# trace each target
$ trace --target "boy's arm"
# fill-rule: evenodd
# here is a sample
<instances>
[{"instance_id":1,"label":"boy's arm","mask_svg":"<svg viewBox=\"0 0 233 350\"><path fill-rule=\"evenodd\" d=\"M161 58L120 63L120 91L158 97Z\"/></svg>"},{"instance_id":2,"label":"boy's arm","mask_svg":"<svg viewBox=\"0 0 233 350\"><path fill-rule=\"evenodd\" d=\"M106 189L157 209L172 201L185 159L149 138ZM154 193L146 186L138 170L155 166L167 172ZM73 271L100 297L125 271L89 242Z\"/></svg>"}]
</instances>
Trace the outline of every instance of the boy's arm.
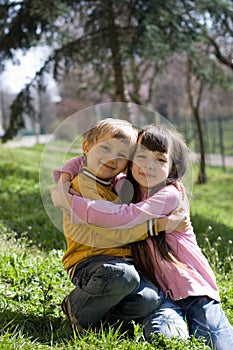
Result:
<instances>
[{"instance_id":1,"label":"boy's arm","mask_svg":"<svg viewBox=\"0 0 233 350\"><path fill-rule=\"evenodd\" d=\"M123 246L130 243L137 241L147 239L145 238L151 237L148 232L148 224L144 223L134 228L128 229L114 229L104 228L92 225L87 224L79 225L79 230L73 230L69 236L72 240L85 245L97 248L106 248Z\"/></svg>"},{"instance_id":2,"label":"boy's arm","mask_svg":"<svg viewBox=\"0 0 233 350\"><path fill-rule=\"evenodd\" d=\"M167 217L157 219L157 228L158 232L167 231L175 231L182 232L186 230L192 226L189 213L185 212L183 207L181 206L176 209L172 211L170 215L166 216Z\"/></svg>"},{"instance_id":3,"label":"boy's arm","mask_svg":"<svg viewBox=\"0 0 233 350\"><path fill-rule=\"evenodd\" d=\"M182 222L181 211L179 207L179 210L175 210L170 216L164 218L158 219L152 219L142 224L136 226L129 229L114 229L104 228L88 224L89 231L92 230L92 241L95 247L104 248L114 247L123 245L138 241L145 240L146 238L155 236L159 234L159 232L163 232L167 230L172 231L176 230L181 232L191 226L189 218L187 216Z\"/></svg>"}]
</instances>

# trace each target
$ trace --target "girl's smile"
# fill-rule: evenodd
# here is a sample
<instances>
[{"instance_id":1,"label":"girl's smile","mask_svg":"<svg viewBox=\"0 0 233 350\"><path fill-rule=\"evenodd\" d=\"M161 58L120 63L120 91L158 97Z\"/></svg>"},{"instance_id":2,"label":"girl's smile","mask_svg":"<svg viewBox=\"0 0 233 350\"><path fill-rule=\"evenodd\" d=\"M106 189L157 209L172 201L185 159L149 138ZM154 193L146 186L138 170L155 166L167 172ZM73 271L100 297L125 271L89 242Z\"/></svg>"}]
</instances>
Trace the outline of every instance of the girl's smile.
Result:
<instances>
[{"instance_id":1,"label":"girl's smile","mask_svg":"<svg viewBox=\"0 0 233 350\"><path fill-rule=\"evenodd\" d=\"M172 163L169 154L156 151L151 151L139 144L138 145L134 157L132 167L132 174L134 178L144 190L152 189L154 187L165 182L168 176L171 169L171 165Z\"/></svg>"}]
</instances>

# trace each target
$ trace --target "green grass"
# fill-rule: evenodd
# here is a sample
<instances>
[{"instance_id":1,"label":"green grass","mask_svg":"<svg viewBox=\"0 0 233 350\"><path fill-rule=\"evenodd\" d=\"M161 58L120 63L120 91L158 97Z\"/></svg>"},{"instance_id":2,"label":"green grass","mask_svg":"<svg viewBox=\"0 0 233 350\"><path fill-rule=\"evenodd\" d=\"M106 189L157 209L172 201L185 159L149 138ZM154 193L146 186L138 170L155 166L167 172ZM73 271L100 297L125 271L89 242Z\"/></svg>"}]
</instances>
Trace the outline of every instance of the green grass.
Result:
<instances>
[{"instance_id":1,"label":"green grass","mask_svg":"<svg viewBox=\"0 0 233 350\"><path fill-rule=\"evenodd\" d=\"M188 341L168 340L162 336L155 339L153 343L145 342L141 328L134 324L134 335L130 337L117 330L110 329L96 333L90 331L83 336L77 336L69 326L61 311L60 305L62 298L73 288L61 264L61 259L65 245L63 234L56 229L50 221L45 211L41 200L39 188L39 167L43 146L39 145L32 148L7 149L0 147L1 154L0 163L0 208L1 212L0 225L0 317L0 349L94 349L145 349L202 350L208 347L194 339ZM204 185L194 185L191 201L191 207L192 219L199 243L215 271L222 299L222 305L229 319L233 318L232 246L233 220L232 216L233 206L231 188L233 169L229 169L225 174L220 168L207 168L208 183ZM198 170L194 166L194 180Z\"/></svg>"}]
</instances>

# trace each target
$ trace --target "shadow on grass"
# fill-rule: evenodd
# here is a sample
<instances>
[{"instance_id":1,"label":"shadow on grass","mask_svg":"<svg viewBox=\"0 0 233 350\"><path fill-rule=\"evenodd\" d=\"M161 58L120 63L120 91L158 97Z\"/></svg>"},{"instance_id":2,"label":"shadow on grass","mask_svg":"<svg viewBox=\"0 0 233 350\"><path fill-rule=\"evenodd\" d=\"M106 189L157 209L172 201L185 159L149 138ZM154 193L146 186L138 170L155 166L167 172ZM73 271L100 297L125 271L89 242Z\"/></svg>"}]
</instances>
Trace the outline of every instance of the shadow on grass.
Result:
<instances>
[{"instance_id":1,"label":"shadow on grass","mask_svg":"<svg viewBox=\"0 0 233 350\"><path fill-rule=\"evenodd\" d=\"M197 214L191 216L192 224L194 228L195 234L196 234L198 243L201 247L206 246L207 243L206 238L208 238L211 246L215 245L215 247L218 251L220 257L224 258L228 255L233 254L233 245L228 242L233 240L233 233L232 228L224 224L220 223L216 221L212 218L207 218Z\"/></svg>"},{"instance_id":2,"label":"shadow on grass","mask_svg":"<svg viewBox=\"0 0 233 350\"><path fill-rule=\"evenodd\" d=\"M63 339L69 340L68 339L72 338L73 333L72 329L65 318L59 317L55 318L50 316L36 316L32 314L26 314L19 312L21 311L15 312L7 310L0 312L0 335L9 334L18 334L26 337L33 341L39 342L43 344L50 344L51 341L56 342Z\"/></svg>"},{"instance_id":3,"label":"shadow on grass","mask_svg":"<svg viewBox=\"0 0 233 350\"><path fill-rule=\"evenodd\" d=\"M44 208L39 194L9 193L5 193L5 195L1 197L1 207L3 210L1 217L1 221L8 230L9 232L13 231L17 233L17 237L19 238L23 235L28 237L32 244L37 246L46 250L55 249L63 249L65 246L65 239L63 233L56 228L50 220Z\"/></svg>"},{"instance_id":4,"label":"shadow on grass","mask_svg":"<svg viewBox=\"0 0 233 350\"><path fill-rule=\"evenodd\" d=\"M61 343L66 344L66 343L82 336L83 339L83 334L78 334L72 327L65 318L60 317L42 316L38 317L32 314L25 314L18 312L8 311L6 310L0 313L0 336L4 336L4 334L12 335L20 337L29 338L31 342L38 342L44 345L57 344L61 345ZM92 336L98 337L98 333L101 339L103 331L106 335L109 331L119 337L123 337L133 341L135 336L134 331L134 323L124 324L119 323L114 326L107 324L98 330L98 331L90 329L85 335L85 337L88 341L89 331Z\"/></svg>"},{"instance_id":5,"label":"shadow on grass","mask_svg":"<svg viewBox=\"0 0 233 350\"><path fill-rule=\"evenodd\" d=\"M65 239L63 233L54 226L47 214L44 208L39 194L28 194L18 193L14 194L10 193L1 198L1 206L3 209L1 220L8 229L17 233L17 237L21 237L22 234L27 236L34 246L35 245L46 250L55 249L65 249ZM196 233L199 244L202 245L204 237L207 236L212 244L216 241L219 236L222 238L222 253L225 254L228 249L228 241L232 239L232 228L216 221L212 218L207 218L200 215L196 214L191 217L195 233Z\"/></svg>"}]
</instances>

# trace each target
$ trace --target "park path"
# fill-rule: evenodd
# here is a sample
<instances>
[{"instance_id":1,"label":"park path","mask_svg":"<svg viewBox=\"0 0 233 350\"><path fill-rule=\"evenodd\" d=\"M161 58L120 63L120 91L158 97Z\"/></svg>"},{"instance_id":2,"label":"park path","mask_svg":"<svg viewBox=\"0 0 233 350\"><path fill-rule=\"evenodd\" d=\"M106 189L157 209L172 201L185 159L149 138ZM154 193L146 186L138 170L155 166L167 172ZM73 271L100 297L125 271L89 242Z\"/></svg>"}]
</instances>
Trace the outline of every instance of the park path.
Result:
<instances>
[{"instance_id":1,"label":"park path","mask_svg":"<svg viewBox=\"0 0 233 350\"><path fill-rule=\"evenodd\" d=\"M205 155L206 159L206 163L207 165L218 166L233 167L233 156L224 156L224 158L219 154L207 154ZM191 159L194 163L198 163L201 155L193 153L191 155Z\"/></svg>"},{"instance_id":2,"label":"park path","mask_svg":"<svg viewBox=\"0 0 233 350\"><path fill-rule=\"evenodd\" d=\"M6 148L25 147L31 147L38 143L42 144L46 144L50 139L52 135L41 135L37 137L35 136L24 136L18 139L11 140L4 144L2 144L2 147ZM210 165L221 166L229 167L233 167L233 156L226 156L222 159L221 155L219 154L206 154L206 164ZM198 163L199 161L199 155L194 153L192 153L191 158L194 163ZM59 151L67 151L67 147L60 147L60 146L56 148Z\"/></svg>"}]
</instances>

